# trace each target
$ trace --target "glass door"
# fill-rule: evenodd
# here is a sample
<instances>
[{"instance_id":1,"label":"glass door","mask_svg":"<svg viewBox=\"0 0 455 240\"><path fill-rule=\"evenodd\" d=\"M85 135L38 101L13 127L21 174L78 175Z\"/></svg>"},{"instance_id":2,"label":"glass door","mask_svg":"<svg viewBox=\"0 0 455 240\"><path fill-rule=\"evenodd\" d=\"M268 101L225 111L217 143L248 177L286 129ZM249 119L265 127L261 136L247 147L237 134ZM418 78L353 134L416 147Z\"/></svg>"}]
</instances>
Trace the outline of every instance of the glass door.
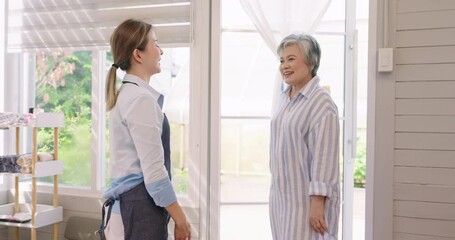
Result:
<instances>
[{"instance_id":1,"label":"glass door","mask_svg":"<svg viewBox=\"0 0 455 240\"><path fill-rule=\"evenodd\" d=\"M270 120L275 79L279 63L275 56L266 45L238 1L221 0L221 17L220 118L220 157L219 190L220 194L219 207L220 218L219 231L221 240L272 239L269 220L268 202L270 182L269 157ZM356 26L355 0L333 0L314 34L321 46L322 52L321 64L318 73L321 79L321 83L331 94L338 107L341 128L340 161L340 169L343 174L342 181L342 211L340 217L339 239L352 240L353 236L354 166L356 155L356 70Z\"/></svg>"},{"instance_id":2,"label":"glass door","mask_svg":"<svg viewBox=\"0 0 455 240\"><path fill-rule=\"evenodd\" d=\"M221 159L220 170L220 240L241 239L271 239L271 233L268 212L268 199L270 183L269 158L269 136L270 114L272 103L271 93L273 92L275 76L278 62L273 54L264 43L238 1L223 0L222 5L221 64L221 94L220 125L221 129L220 144Z\"/></svg>"}]
</instances>

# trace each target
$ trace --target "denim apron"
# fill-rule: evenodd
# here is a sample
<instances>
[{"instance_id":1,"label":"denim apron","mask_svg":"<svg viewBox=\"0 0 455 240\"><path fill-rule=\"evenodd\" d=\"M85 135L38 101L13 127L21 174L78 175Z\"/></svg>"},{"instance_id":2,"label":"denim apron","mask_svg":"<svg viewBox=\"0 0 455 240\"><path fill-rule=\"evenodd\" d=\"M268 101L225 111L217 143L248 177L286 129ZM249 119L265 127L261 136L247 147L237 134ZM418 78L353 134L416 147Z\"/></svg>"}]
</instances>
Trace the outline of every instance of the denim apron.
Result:
<instances>
[{"instance_id":1,"label":"denim apron","mask_svg":"<svg viewBox=\"0 0 455 240\"><path fill-rule=\"evenodd\" d=\"M130 190L120 195L119 199L120 203L120 208L122 220L124 227L125 240L168 240L168 231L167 227L170 219L170 217L165 208L157 206L152 198L147 191L144 182ZM171 179L170 145L170 128L168 120L165 114L164 115L161 139L164 151L164 164L170 179ZM109 199L103 204L102 215L102 223L98 232L100 235L101 239L105 239L104 234L104 230L109 220L112 206L116 199ZM158 102L161 108L163 103L163 95L159 95ZM107 207L108 211L106 218L106 222L104 225L105 210ZM128 83L138 85L135 83L126 81L122 81L123 85Z\"/></svg>"}]
</instances>

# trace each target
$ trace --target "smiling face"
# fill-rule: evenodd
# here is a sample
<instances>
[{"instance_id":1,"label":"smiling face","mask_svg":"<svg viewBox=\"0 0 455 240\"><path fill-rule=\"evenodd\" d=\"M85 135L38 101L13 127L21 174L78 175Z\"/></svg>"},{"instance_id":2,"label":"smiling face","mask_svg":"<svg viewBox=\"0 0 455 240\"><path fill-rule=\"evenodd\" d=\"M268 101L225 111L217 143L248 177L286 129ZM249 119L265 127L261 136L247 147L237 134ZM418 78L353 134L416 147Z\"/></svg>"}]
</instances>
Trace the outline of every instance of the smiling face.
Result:
<instances>
[{"instance_id":1,"label":"smiling face","mask_svg":"<svg viewBox=\"0 0 455 240\"><path fill-rule=\"evenodd\" d=\"M284 81L295 89L299 90L308 82L313 78L311 71L312 67L307 64L303 56L302 52L297 44L293 44L284 48L281 53L280 60L280 67L279 67L281 75Z\"/></svg>"},{"instance_id":2,"label":"smiling face","mask_svg":"<svg viewBox=\"0 0 455 240\"><path fill-rule=\"evenodd\" d=\"M144 66L146 67L148 71L151 75L161 72L160 62L161 58L161 56L163 53L162 49L160 48L158 44L157 37L154 31L150 31L148 36L149 40L144 50L142 51L144 56L143 61Z\"/></svg>"}]
</instances>

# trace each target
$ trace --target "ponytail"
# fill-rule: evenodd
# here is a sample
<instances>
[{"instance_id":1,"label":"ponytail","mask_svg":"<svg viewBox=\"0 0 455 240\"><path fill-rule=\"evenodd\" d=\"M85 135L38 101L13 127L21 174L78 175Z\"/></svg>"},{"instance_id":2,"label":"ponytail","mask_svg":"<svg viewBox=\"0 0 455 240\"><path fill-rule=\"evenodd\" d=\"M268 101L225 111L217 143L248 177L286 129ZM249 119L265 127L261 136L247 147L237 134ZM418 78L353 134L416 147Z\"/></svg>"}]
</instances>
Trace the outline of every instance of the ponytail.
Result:
<instances>
[{"instance_id":1,"label":"ponytail","mask_svg":"<svg viewBox=\"0 0 455 240\"><path fill-rule=\"evenodd\" d=\"M116 104L117 99L116 78L116 70L120 69L127 72L130 67L130 61L132 54L135 49L145 49L146 46L149 40L147 36L152 28L152 25L141 20L127 19L118 26L116 28L112 34L110 40L110 44L114 63L109 70L106 81L106 91L105 95L106 101L106 110L109 111L113 109Z\"/></svg>"},{"instance_id":2,"label":"ponytail","mask_svg":"<svg viewBox=\"0 0 455 240\"><path fill-rule=\"evenodd\" d=\"M113 66L112 65L107 76L106 83L106 109L108 111L113 110L111 109L115 106L117 98L116 81L116 72L117 68Z\"/></svg>"}]
</instances>

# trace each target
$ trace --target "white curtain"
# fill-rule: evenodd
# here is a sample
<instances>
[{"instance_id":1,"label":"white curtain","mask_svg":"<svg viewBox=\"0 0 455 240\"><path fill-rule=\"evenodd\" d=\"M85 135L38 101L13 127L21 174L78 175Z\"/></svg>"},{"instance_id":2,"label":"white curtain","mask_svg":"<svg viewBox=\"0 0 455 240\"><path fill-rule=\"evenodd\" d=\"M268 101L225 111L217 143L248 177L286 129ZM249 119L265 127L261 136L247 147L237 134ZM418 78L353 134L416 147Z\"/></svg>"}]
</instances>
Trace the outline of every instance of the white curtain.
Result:
<instances>
[{"instance_id":1,"label":"white curtain","mask_svg":"<svg viewBox=\"0 0 455 240\"><path fill-rule=\"evenodd\" d=\"M319 23L330 5L331 0L250 0L239 0L245 11L251 19L257 30L271 51L276 55L276 49L279 43L283 38L292 33L303 33L312 34L316 29ZM281 77L278 72L275 82L272 111L274 110L281 88Z\"/></svg>"}]
</instances>

